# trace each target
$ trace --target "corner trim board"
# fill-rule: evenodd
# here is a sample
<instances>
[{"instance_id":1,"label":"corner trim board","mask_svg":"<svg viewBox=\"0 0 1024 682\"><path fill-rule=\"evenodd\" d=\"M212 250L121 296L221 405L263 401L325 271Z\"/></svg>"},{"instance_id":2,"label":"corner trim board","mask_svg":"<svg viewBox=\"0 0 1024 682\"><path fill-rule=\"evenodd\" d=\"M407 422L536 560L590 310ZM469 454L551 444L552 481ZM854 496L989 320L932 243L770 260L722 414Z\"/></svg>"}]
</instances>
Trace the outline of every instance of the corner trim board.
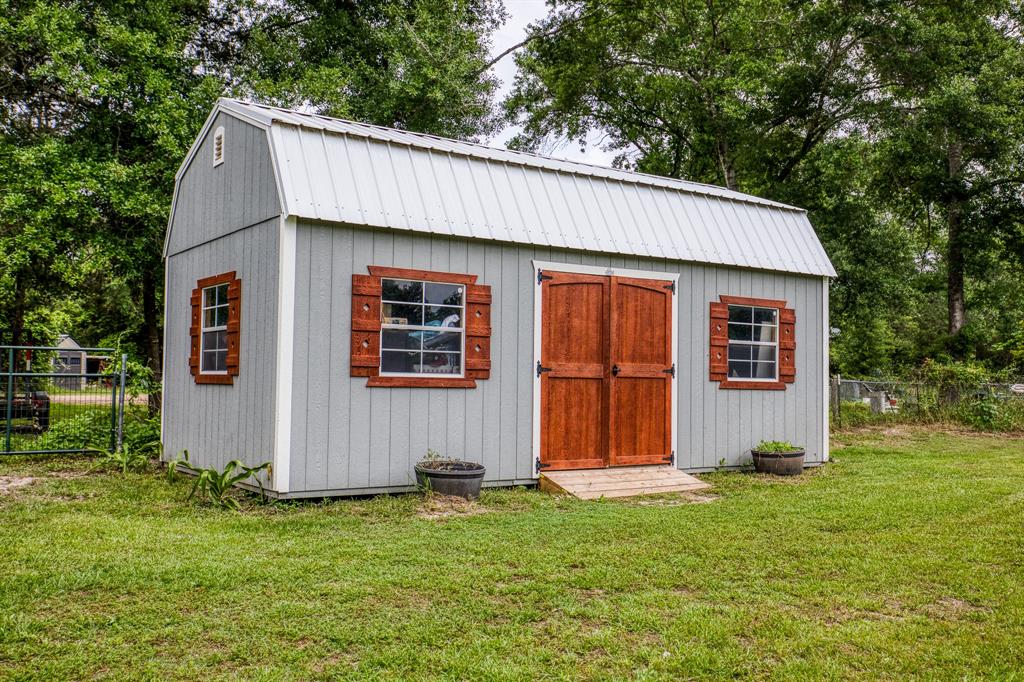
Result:
<instances>
[{"instance_id":1,"label":"corner trim board","mask_svg":"<svg viewBox=\"0 0 1024 682\"><path fill-rule=\"evenodd\" d=\"M294 308L296 272L296 249L297 227L295 217L280 217L279 244L279 277L277 311L278 322L277 331L277 371L275 393L274 451L273 457L272 486L276 493L288 493L290 489L290 460L292 397L294 330Z\"/></svg>"}]
</instances>

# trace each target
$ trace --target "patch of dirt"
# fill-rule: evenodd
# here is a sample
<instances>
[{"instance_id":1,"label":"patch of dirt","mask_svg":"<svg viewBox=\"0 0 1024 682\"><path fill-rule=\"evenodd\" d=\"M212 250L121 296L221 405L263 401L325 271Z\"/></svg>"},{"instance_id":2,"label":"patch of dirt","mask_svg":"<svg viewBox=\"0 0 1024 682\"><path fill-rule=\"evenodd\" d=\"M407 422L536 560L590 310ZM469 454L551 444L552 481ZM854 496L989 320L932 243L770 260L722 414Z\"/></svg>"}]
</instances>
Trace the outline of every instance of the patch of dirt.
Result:
<instances>
[{"instance_id":1,"label":"patch of dirt","mask_svg":"<svg viewBox=\"0 0 1024 682\"><path fill-rule=\"evenodd\" d=\"M964 600L952 597L942 597L936 602L923 607L923 611L931 617L949 620L956 620L970 615L990 612L988 608L976 605Z\"/></svg>"},{"instance_id":2,"label":"patch of dirt","mask_svg":"<svg viewBox=\"0 0 1024 682\"><path fill-rule=\"evenodd\" d=\"M36 481L36 478L29 476L0 476L0 496L10 494L16 489L30 485Z\"/></svg>"},{"instance_id":3,"label":"patch of dirt","mask_svg":"<svg viewBox=\"0 0 1024 682\"><path fill-rule=\"evenodd\" d=\"M453 518L471 516L487 513L488 510L475 501L471 501L460 497L442 495L434 493L426 496L416 512L418 518L437 521L443 521Z\"/></svg>"}]
</instances>

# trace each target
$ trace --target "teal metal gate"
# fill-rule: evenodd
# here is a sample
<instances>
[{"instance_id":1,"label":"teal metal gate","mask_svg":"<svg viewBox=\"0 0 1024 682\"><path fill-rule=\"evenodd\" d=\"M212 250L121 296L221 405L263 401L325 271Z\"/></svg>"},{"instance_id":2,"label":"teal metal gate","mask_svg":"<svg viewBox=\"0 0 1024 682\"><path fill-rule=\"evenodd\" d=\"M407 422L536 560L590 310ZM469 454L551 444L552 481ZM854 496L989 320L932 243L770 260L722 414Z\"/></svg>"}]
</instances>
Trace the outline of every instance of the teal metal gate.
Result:
<instances>
[{"instance_id":1,"label":"teal metal gate","mask_svg":"<svg viewBox=\"0 0 1024 682\"><path fill-rule=\"evenodd\" d=\"M0 346L0 424L2 428L0 455L81 453L117 449L120 443L123 420L126 355L117 360L111 348L69 348L49 346Z\"/></svg>"}]
</instances>

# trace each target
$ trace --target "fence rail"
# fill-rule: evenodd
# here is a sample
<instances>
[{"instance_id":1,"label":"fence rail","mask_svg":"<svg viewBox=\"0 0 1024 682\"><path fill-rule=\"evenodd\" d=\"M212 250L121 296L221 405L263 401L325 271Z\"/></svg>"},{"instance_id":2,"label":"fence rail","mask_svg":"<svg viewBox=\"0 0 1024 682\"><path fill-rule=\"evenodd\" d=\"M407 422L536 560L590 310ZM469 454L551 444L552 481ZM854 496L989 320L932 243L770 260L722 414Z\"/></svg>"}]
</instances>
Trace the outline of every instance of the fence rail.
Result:
<instances>
[{"instance_id":1,"label":"fence rail","mask_svg":"<svg viewBox=\"0 0 1024 682\"><path fill-rule=\"evenodd\" d=\"M120 448L123 435L123 415L127 357L122 354L119 365L111 348L65 348L50 346L0 346L0 418L2 425L0 455L21 454L68 454Z\"/></svg>"}]
</instances>

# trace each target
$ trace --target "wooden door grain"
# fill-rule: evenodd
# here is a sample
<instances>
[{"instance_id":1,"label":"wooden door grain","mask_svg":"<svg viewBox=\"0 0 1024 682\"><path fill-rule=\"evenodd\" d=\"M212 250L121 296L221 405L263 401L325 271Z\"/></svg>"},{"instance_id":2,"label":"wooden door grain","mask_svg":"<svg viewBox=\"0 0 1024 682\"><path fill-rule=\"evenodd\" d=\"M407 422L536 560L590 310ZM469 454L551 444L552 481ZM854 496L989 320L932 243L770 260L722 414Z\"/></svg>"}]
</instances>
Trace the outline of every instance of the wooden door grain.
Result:
<instances>
[{"instance_id":1,"label":"wooden door grain","mask_svg":"<svg viewBox=\"0 0 1024 682\"><path fill-rule=\"evenodd\" d=\"M540 460L545 469L573 469L602 467L607 465L609 419L608 415L610 282L608 277L554 272L544 272L549 279L542 280L542 315L540 372L541 392L541 417Z\"/></svg>"},{"instance_id":2,"label":"wooden door grain","mask_svg":"<svg viewBox=\"0 0 1024 682\"><path fill-rule=\"evenodd\" d=\"M672 360L672 281L614 277L610 277L610 354L611 366L609 386L609 465L624 466L646 464L661 464L671 461L671 400L674 371Z\"/></svg>"}]
</instances>

